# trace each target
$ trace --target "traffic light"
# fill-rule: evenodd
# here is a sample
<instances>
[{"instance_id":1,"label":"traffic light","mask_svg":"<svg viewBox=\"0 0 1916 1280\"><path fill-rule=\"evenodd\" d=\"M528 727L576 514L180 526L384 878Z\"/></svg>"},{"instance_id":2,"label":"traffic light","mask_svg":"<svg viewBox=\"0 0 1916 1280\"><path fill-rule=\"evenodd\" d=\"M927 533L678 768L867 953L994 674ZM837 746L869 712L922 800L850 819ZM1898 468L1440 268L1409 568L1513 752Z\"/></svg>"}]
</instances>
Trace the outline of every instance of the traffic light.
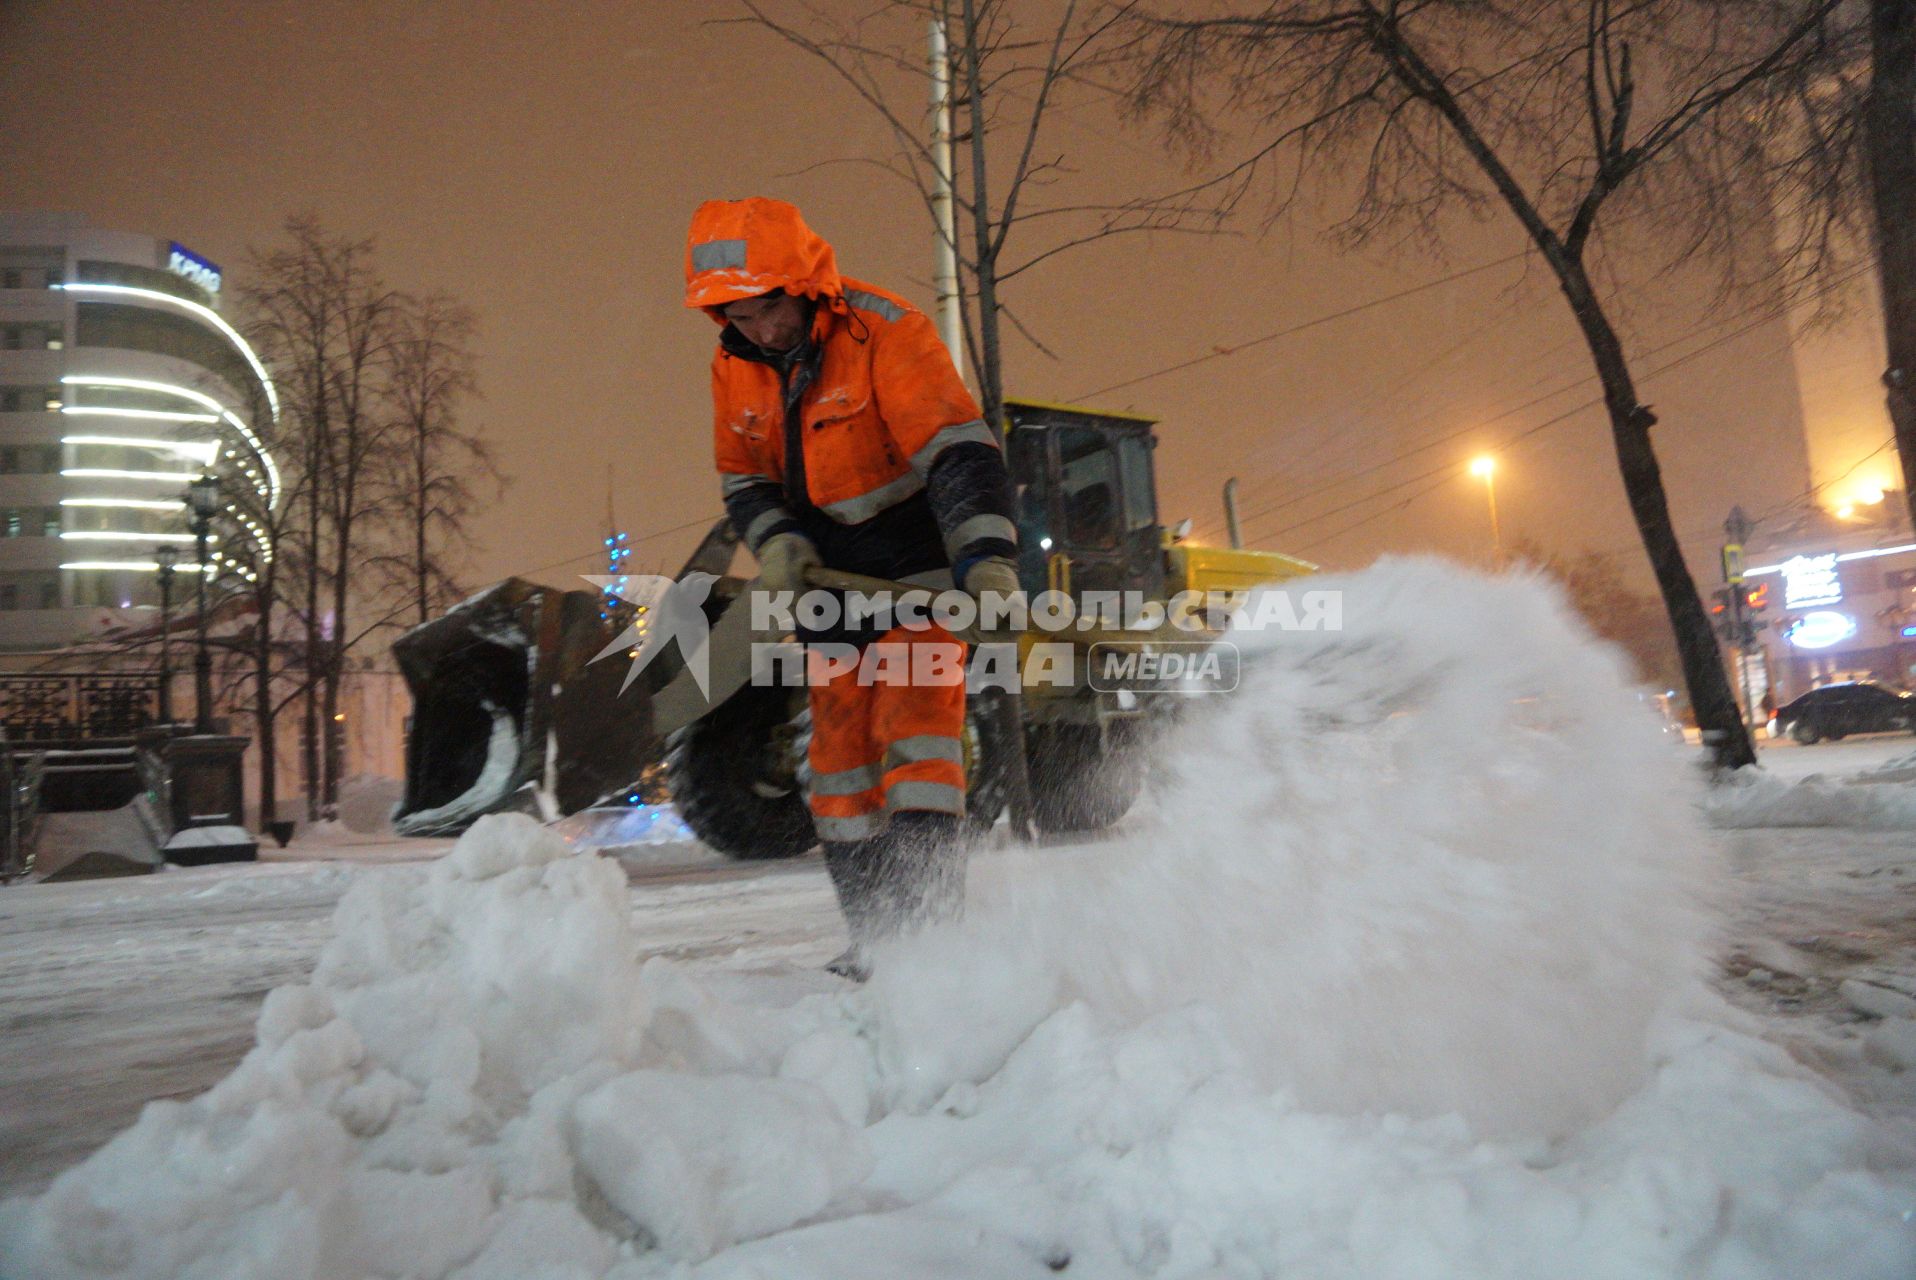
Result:
<instances>
[{"instance_id":1,"label":"traffic light","mask_svg":"<svg viewBox=\"0 0 1916 1280\"><path fill-rule=\"evenodd\" d=\"M1764 617L1770 602L1770 589L1768 583L1744 588L1743 634L1740 642L1751 649L1757 644L1757 634L1768 628L1769 624Z\"/></svg>"}]
</instances>

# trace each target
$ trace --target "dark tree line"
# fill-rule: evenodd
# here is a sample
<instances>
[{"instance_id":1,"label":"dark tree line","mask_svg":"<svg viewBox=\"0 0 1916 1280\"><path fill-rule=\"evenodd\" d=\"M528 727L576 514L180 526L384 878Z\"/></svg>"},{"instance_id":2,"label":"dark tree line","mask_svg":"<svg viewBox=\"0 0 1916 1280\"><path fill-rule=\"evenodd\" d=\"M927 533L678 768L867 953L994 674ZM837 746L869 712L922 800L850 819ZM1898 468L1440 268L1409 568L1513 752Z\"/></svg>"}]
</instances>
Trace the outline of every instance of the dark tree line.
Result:
<instances>
[{"instance_id":1,"label":"dark tree line","mask_svg":"<svg viewBox=\"0 0 1916 1280\"><path fill-rule=\"evenodd\" d=\"M298 704L306 818L334 815L345 765L341 697L354 654L383 632L429 618L459 597L454 571L467 547L467 521L477 503L504 486L488 447L460 416L476 395L473 312L445 295L414 296L390 287L379 272L373 241L337 235L308 216L288 220L283 245L248 255L242 326L276 380L282 409L267 441L279 472L274 496L231 485L232 557L220 584L251 613L241 686L260 750L262 815L272 817L277 799L277 728L281 715Z\"/></svg>"}]
</instances>

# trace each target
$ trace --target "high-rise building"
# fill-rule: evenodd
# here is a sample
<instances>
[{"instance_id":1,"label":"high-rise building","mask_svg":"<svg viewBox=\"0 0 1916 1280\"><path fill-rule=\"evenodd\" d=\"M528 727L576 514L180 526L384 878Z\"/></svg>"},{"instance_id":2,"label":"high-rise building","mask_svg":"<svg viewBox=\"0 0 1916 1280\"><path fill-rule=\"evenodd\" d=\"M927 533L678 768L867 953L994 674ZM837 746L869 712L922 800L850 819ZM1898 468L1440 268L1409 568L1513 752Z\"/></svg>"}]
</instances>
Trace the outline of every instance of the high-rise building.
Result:
<instances>
[{"instance_id":1,"label":"high-rise building","mask_svg":"<svg viewBox=\"0 0 1916 1280\"><path fill-rule=\"evenodd\" d=\"M156 550L171 543L180 553L175 605L185 603L197 567L183 499L187 484L204 474L216 474L229 501L213 535L214 572L249 572L231 539L248 537L249 513L277 505L280 476L266 445L278 413L277 391L263 362L221 313L221 269L176 242L93 227L73 214L0 214L0 651L54 647L96 633L119 611L157 604Z\"/></svg>"}]
</instances>

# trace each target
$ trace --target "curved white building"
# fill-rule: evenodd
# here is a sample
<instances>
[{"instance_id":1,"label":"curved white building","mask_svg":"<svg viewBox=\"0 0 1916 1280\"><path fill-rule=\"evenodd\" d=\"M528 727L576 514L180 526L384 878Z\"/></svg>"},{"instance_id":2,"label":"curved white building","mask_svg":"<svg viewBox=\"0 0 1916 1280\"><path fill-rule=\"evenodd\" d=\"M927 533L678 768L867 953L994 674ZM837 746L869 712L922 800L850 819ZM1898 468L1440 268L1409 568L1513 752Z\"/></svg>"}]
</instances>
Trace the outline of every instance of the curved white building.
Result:
<instances>
[{"instance_id":1,"label":"curved white building","mask_svg":"<svg viewBox=\"0 0 1916 1280\"><path fill-rule=\"evenodd\" d=\"M191 598L193 549L182 502L186 484L209 469L220 476L226 494L250 490L245 510L278 504L279 473L266 447L278 409L277 392L264 365L220 311L220 270L177 243L97 228L70 214L0 214L0 651L53 647L97 632L113 611L156 605L155 549L168 542L180 546L182 574L175 581L176 608ZM236 550L223 540L248 536L234 508L216 527L214 549L223 556Z\"/></svg>"}]
</instances>

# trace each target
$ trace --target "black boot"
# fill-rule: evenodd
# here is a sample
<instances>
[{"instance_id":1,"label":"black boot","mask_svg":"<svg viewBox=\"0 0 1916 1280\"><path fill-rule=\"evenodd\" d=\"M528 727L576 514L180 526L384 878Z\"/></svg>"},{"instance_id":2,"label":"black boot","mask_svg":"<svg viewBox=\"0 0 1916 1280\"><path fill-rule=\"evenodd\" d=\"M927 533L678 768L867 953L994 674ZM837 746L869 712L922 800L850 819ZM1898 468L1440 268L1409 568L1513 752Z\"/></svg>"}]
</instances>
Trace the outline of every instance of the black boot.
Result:
<instances>
[{"instance_id":1,"label":"black boot","mask_svg":"<svg viewBox=\"0 0 1916 1280\"><path fill-rule=\"evenodd\" d=\"M965 852L959 838L962 820L958 815L923 811L906 811L892 815L885 832L864 841L824 843L825 862L851 935L852 947L826 965L830 971L862 982L869 975L868 952L872 944L925 924L957 918L963 904Z\"/></svg>"}]
</instances>

